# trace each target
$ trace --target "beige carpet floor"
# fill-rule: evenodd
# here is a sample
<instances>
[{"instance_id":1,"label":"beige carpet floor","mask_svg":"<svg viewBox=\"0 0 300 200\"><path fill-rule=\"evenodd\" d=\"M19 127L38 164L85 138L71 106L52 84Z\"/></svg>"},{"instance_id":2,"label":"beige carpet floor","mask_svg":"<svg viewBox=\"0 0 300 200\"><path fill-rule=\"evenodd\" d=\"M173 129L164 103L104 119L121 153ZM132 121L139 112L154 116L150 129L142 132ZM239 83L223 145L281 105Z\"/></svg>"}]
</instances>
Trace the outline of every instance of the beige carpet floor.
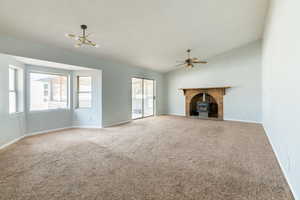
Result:
<instances>
[{"instance_id":1,"label":"beige carpet floor","mask_svg":"<svg viewBox=\"0 0 300 200\"><path fill-rule=\"evenodd\" d=\"M73 129L26 138L0 152L0 200L6 200L121 200L243 200L289 200L293 199L262 127L256 124L188 119L181 117L162 116L135 121L125 125L99 130Z\"/></svg>"}]
</instances>

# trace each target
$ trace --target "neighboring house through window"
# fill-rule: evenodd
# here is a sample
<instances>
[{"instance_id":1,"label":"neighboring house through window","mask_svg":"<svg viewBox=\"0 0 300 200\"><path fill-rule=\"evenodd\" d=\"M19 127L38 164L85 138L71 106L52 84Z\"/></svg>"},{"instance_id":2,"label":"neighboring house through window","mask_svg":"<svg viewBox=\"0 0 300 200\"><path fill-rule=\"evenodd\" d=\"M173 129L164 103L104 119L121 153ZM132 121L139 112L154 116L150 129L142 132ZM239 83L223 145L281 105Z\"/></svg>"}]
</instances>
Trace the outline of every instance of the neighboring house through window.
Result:
<instances>
[{"instance_id":1,"label":"neighboring house through window","mask_svg":"<svg viewBox=\"0 0 300 200\"><path fill-rule=\"evenodd\" d=\"M66 75L55 74L41 73L30 72L30 110L33 111L40 110L63 109L67 109L69 106L68 101L69 97L68 92L68 76Z\"/></svg>"}]
</instances>

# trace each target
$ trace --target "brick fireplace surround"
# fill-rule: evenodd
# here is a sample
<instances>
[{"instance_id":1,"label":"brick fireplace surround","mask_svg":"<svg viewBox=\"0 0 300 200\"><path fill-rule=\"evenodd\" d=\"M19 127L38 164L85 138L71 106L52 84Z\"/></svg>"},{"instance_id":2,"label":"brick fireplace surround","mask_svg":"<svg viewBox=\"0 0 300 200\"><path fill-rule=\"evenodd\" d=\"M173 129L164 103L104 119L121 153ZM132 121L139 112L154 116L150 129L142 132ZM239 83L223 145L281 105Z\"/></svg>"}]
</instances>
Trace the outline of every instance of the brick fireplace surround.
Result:
<instances>
[{"instance_id":1,"label":"brick fireplace surround","mask_svg":"<svg viewBox=\"0 0 300 200\"><path fill-rule=\"evenodd\" d=\"M220 87L202 88L183 88L179 90L183 90L185 97L185 113L187 117L190 117L190 113L191 107L190 109L192 99L197 95L203 93L208 94L213 97L216 102L218 105L218 120L222 120L224 119L223 106L223 97L225 94L226 89L231 88L227 86L225 87Z\"/></svg>"}]
</instances>

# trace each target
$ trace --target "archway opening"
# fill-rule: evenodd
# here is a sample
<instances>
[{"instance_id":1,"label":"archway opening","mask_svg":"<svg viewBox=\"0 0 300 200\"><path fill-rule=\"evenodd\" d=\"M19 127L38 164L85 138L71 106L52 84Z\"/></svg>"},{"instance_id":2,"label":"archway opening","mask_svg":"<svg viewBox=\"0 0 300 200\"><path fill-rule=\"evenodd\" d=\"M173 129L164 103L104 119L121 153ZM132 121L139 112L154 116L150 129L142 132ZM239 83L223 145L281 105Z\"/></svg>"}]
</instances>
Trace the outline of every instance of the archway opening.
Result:
<instances>
[{"instance_id":1,"label":"archway opening","mask_svg":"<svg viewBox=\"0 0 300 200\"><path fill-rule=\"evenodd\" d=\"M206 93L199 93L199 94L193 97L190 103L190 116L200 117L207 118L218 118L218 105L215 99L210 95Z\"/></svg>"}]
</instances>

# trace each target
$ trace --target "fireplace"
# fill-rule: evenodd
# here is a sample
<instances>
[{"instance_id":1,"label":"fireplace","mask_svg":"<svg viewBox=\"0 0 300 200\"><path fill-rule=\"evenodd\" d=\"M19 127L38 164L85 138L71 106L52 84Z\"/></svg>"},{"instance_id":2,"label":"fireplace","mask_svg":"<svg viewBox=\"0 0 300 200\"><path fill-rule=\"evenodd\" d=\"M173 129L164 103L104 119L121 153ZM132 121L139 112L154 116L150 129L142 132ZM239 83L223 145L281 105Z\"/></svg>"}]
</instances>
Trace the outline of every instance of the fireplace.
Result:
<instances>
[{"instance_id":1,"label":"fireplace","mask_svg":"<svg viewBox=\"0 0 300 200\"><path fill-rule=\"evenodd\" d=\"M230 88L228 87L219 87L215 88L191 88L183 89L186 100L185 102L186 114L187 117L195 117L199 118L216 119L223 120L223 97L225 94L225 89Z\"/></svg>"}]
</instances>

